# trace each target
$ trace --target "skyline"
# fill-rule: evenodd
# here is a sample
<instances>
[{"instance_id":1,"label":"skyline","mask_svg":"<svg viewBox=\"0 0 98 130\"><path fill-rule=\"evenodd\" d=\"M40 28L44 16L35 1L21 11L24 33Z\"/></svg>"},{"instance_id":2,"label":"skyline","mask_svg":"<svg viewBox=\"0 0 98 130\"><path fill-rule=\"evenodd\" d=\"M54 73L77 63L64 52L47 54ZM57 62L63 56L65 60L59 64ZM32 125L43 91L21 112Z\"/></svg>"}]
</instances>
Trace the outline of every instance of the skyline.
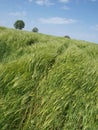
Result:
<instances>
[{"instance_id":1,"label":"skyline","mask_svg":"<svg viewBox=\"0 0 98 130\"><path fill-rule=\"evenodd\" d=\"M98 8L98 0L20 0L22 1L18 0L0 0L1 1L0 6L0 26L6 26L4 27L14 28L13 25L15 22L15 21L20 19L24 21L25 22L25 26L24 30L31 31L32 31L33 27L38 27L40 33L48 34L51 35L62 36L69 35L71 38L76 39L89 41L98 43L98 35L97 37L98 29L98 19L97 14Z\"/></svg>"}]
</instances>

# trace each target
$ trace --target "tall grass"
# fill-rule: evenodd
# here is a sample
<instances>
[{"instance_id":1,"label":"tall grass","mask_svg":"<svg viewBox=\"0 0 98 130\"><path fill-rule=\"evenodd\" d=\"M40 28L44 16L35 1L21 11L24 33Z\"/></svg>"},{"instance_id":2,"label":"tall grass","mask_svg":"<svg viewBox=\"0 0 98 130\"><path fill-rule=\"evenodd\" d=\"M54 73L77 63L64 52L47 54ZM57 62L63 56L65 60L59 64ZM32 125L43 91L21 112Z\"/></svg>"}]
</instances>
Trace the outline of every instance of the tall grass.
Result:
<instances>
[{"instance_id":1,"label":"tall grass","mask_svg":"<svg viewBox=\"0 0 98 130\"><path fill-rule=\"evenodd\" d=\"M27 32L10 29L4 29L0 28L0 90L0 130L98 130L98 45L86 42L56 37L46 35Z\"/></svg>"}]
</instances>

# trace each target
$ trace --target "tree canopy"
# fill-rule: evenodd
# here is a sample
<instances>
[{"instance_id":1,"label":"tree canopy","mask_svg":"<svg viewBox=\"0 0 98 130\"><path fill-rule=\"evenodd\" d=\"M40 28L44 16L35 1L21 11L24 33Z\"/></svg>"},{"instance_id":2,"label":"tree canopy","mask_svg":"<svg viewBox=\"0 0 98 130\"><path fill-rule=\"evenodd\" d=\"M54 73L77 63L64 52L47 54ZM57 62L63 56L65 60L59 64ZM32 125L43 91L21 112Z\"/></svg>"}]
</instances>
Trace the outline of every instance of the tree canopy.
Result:
<instances>
[{"instance_id":1,"label":"tree canopy","mask_svg":"<svg viewBox=\"0 0 98 130\"><path fill-rule=\"evenodd\" d=\"M36 27L35 27L31 30L34 32L38 32L40 30Z\"/></svg>"},{"instance_id":2,"label":"tree canopy","mask_svg":"<svg viewBox=\"0 0 98 130\"><path fill-rule=\"evenodd\" d=\"M25 26L25 24L23 20L18 20L14 23L14 27L17 29L18 29L22 30Z\"/></svg>"}]
</instances>

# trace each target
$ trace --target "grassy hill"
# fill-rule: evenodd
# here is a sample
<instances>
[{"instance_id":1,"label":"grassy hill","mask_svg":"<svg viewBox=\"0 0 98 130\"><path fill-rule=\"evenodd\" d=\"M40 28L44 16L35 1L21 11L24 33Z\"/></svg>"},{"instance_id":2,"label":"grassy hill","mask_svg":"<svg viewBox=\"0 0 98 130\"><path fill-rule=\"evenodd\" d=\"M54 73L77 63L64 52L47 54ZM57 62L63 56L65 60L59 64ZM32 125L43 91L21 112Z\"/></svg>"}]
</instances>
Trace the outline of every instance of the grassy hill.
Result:
<instances>
[{"instance_id":1,"label":"grassy hill","mask_svg":"<svg viewBox=\"0 0 98 130\"><path fill-rule=\"evenodd\" d=\"M0 130L98 130L98 45L83 41L68 39L60 37L56 37L37 33L21 31L17 30L0 27Z\"/></svg>"}]
</instances>

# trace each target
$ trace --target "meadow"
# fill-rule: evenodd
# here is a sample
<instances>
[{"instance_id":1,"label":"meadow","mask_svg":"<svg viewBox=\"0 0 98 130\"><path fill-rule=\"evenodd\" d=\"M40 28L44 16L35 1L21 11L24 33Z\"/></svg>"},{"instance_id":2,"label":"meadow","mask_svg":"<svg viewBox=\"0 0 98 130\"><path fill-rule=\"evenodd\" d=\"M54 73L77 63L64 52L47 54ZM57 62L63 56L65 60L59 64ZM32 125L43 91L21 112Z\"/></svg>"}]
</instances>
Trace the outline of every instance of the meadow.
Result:
<instances>
[{"instance_id":1,"label":"meadow","mask_svg":"<svg viewBox=\"0 0 98 130\"><path fill-rule=\"evenodd\" d=\"M40 33L36 33L5 28L6 27L0 27L0 130L98 130L98 44L92 43L85 41L80 40L68 39L63 37L59 37L46 35Z\"/></svg>"}]
</instances>

